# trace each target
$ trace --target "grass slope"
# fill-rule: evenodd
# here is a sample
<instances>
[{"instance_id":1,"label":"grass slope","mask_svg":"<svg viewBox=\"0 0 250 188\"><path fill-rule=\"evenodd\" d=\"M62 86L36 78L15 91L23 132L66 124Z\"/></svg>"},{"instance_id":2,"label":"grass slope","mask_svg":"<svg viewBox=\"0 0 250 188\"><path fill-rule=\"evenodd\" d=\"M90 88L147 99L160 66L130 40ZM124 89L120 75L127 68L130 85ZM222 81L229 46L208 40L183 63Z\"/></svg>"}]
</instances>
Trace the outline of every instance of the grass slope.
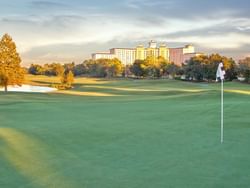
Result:
<instances>
[{"instance_id":1,"label":"grass slope","mask_svg":"<svg viewBox=\"0 0 250 188\"><path fill-rule=\"evenodd\" d=\"M157 80L105 80L80 78L76 80L75 88L71 91L46 94L10 93L6 94L0 92L0 188L20 187L29 188L49 187L124 188L136 188L197 187L202 188L227 187L249 187L250 181L250 151L249 147L250 135L249 113L250 101L250 86L236 83L225 83L225 143L220 145L220 99L219 84L198 84L177 81ZM56 82L57 78L38 77L28 76L27 83L48 85L52 82Z\"/></svg>"}]
</instances>

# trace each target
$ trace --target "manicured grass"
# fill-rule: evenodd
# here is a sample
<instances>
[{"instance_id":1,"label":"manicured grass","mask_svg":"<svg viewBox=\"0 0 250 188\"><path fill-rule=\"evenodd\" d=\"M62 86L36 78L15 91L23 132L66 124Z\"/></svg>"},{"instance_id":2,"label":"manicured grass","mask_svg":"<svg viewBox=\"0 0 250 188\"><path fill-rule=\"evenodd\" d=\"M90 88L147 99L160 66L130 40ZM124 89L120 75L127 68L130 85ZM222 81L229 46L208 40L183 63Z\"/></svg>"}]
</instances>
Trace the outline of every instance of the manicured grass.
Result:
<instances>
[{"instance_id":1,"label":"manicured grass","mask_svg":"<svg viewBox=\"0 0 250 188\"><path fill-rule=\"evenodd\" d=\"M0 93L0 188L70 187L97 188L174 188L187 187L194 188L249 187L250 183L250 119L249 115L250 103L250 86L233 82L225 84L225 144L220 144L220 84L193 83L164 80L109 80L77 78L74 90L47 94ZM28 76L27 83L48 85L52 82L56 82L57 78L38 77Z\"/></svg>"}]
</instances>

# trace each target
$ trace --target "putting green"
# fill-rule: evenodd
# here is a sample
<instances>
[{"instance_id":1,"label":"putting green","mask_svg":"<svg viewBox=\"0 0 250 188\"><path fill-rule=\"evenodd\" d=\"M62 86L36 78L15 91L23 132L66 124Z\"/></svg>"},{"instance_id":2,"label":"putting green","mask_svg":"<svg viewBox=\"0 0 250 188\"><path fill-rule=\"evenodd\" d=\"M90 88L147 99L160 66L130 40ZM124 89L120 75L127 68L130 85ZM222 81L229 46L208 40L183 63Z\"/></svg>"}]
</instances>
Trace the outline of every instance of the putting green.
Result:
<instances>
[{"instance_id":1,"label":"putting green","mask_svg":"<svg viewBox=\"0 0 250 188\"><path fill-rule=\"evenodd\" d=\"M225 143L220 145L220 84L197 83L163 80L109 80L78 78L73 90L68 91L43 94L27 93L0 93L0 188L7 188L23 187L28 188L58 187L115 188L136 188L197 187L202 188L227 187L249 187L250 181L250 151L249 147L250 137L250 119L249 115L250 103L250 86L233 82L225 84ZM57 78L27 76L27 83L45 86L57 82Z\"/></svg>"}]
</instances>

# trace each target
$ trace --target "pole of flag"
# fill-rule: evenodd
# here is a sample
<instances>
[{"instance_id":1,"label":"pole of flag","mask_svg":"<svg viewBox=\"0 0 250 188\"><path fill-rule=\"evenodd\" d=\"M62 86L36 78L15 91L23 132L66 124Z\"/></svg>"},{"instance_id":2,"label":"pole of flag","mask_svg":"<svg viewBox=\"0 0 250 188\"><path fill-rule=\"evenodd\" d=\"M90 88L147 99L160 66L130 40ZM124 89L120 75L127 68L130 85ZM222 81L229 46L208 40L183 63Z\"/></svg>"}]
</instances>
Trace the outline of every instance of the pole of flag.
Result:
<instances>
[{"instance_id":1,"label":"pole of flag","mask_svg":"<svg viewBox=\"0 0 250 188\"><path fill-rule=\"evenodd\" d=\"M222 82L224 82L222 78L221 80L221 143L223 143L224 138L223 140L224 134L224 121L223 123L224 119L224 95L223 97L224 93L223 92L224 88L223 90L224 84L223 86L224 83Z\"/></svg>"},{"instance_id":2,"label":"pole of flag","mask_svg":"<svg viewBox=\"0 0 250 188\"><path fill-rule=\"evenodd\" d=\"M224 79L225 71L221 68L223 68L223 63L220 63L217 70L216 76L216 80L217 82L219 77L221 81L221 143L223 143L224 139Z\"/></svg>"}]
</instances>

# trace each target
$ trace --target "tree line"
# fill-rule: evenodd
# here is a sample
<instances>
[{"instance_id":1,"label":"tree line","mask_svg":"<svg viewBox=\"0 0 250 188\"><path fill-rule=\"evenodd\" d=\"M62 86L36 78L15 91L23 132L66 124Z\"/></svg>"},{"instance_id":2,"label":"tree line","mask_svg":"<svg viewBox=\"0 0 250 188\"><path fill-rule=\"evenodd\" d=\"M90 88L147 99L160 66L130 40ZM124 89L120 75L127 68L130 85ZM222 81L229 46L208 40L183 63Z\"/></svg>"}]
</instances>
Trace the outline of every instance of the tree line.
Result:
<instances>
[{"instance_id":1,"label":"tree line","mask_svg":"<svg viewBox=\"0 0 250 188\"><path fill-rule=\"evenodd\" d=\"M219 62L223 62L226 73L225 78L230 81L239 77L243 77L246 82L250 82L250 58L248 58L241 60L237 63L231 58L226 57L218 54L212 54L210 55L202 55L194 57L184 63L180 66L169 62L162 57L148 57L144 60L137 60L131 65L124 66L118 59L109 59L87 60L80 64L71 63L62 65L63 64L57 63L47 64L43 65L33 64L29 67L28 71L30 74L39 75L55 76L60 75L63 70L69 71L76 76L109 77L107 78L118 77L122 77L147 78L169 78L176 79L180 78L191 81L211 81L216 80L216 73Z\"/></svg>"},{"instance_id":2,"label":"tree line","mask_svg":"<svg viewBox=\"0 0 250 188\"><path fill-rule=\"evenodd\" d=\"M96 77L115 77L122 76L124 69L124 67L121 62L117 59L100 59L98 60L87 60L80 64L71 63L67 64L54 63L41 65L37 64L31 64L29 68L28 69L28 73L30 74L37 75L56 76L60 75L62 71L66 70L66 72L72 71L71 72L76 76L81 76L86 75Z\"/></svg>"},{"instance_id":3,"label":"tree line","mask_svg":"<svg viewBox=\"0 0 250 188\"><path fill-rule=\"evenodd\" d=\"M73 70L75 66L75 64L73 63L63 65L59 63L53 63L49 64L46 64L42 65L36 64L31 64L29 68L28 67L28 72L29 74L38 75L55 76L59 77L60 83L61 84L53 84L52 86L57 88L60 89L67 89L71 88L74 81L74 75Z\"/></svg>"},{"instance_id":4,"label":"tree line","mask_svg":"<svg viewBox=\"0 0 250 188\"><path fill-rule=\"evenodd\" d=\"M29 74L37 75L56 76L60 75L63 70L71 71L75 76L85 76L109 78L116 77L125 77L127 76L141 78L147 77L158 78L162 77L166 75L172 75L173 77L178 74L180 70L178 66L172 63L168 63L164 58L160 57L154 58L156 57L149 57L144 60L137 60L131 65L126 65L128 66L123 65L121 61L117 59L110 59L86 60L80 64L71 63L67 64L55 63L41 65L39 64L31 64L28 70Z\"/></svg>"},{"instance_id":5,"label":"tree line","mask_svg":"<svg viewBox=\"0 0 250 188\"><path fill-rule=\"evenodd\" d=\"M217 80L216 79L216 74L217 68L220 62L222 62L224 66L224 69L226 73L225 78L226 80L231 81L238 78L243 77L245 82L249 82L250 78L250 58L246 58L242 60L241 60L237 63L231 58L226 57L218 54L213 54L211 55L205 55L194 57L192 58L181 66L182 71L181 71L183 76L184 75L186 80L207 81Z\"/></svg>"}]
</instances>

